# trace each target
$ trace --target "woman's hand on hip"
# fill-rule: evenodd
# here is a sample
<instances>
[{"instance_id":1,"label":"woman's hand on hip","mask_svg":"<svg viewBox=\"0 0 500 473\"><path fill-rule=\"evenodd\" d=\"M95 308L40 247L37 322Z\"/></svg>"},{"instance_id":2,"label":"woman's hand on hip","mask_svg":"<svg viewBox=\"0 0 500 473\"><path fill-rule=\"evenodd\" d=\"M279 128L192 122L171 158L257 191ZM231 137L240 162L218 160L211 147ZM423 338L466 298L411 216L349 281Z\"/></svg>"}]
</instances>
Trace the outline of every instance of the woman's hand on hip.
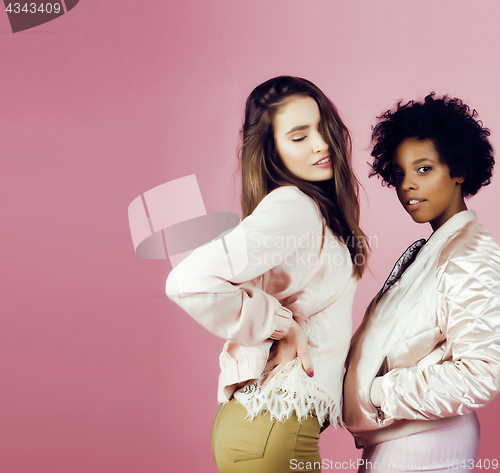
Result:
<instances>
[{"instance_id":1,"label":"woman's hand on hip","mask_svg":"<svg viewBox=\"0 0 500 473\"><path fill-rule=\"evenodd\" d=\"M272 369L262 383L261 388L262 390L270 381L284 366L292 361L297 357L300 359L304 370L311 378L314 374L313 367L309 351L307 335L297 322L292 317L292 322L289 330L285 336L279 340L274 341L267 364L266 363L265 371Z\"/></svg>"}]
</instances>

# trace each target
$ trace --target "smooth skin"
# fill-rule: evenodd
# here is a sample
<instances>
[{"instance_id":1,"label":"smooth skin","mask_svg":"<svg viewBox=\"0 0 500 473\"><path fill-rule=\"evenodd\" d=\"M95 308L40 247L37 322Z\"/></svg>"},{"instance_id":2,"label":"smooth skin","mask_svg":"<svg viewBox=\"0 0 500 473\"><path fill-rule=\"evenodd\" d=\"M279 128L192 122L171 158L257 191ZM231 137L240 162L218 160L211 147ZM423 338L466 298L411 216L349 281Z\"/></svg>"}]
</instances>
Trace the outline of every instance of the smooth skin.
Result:
<instances>
[{"instance_id":1,"label":"smooth skin","mask_svg":"<svg viewBox=\"0 0 500 473\"><path fill-rule=\"evenodd\" d=\"M395 151L393 161L395 185L398 197L404 208L417 223L430 223L434 232L450 218L457 213L467 209L462 193L461 185L466 177L451 177L449 168L446 163L442 160L431 139L407 138L401 142Z\"/></svg>"},{"instance_id":2,"label":"smooth skin","mask_svg":"<svg viewBox=\"0 0 500 473\"><path fill-rule=\"evenodd\" d=\"M333 172L328 146L324 140L319 130L319 126L321 119L319 108L315 100L310 97L292 97L277 113L274 120L274 135L277 151L283 163L289 171L297 177L306 181L324 181L332 178Z\"/></svg>"}]
</instances>

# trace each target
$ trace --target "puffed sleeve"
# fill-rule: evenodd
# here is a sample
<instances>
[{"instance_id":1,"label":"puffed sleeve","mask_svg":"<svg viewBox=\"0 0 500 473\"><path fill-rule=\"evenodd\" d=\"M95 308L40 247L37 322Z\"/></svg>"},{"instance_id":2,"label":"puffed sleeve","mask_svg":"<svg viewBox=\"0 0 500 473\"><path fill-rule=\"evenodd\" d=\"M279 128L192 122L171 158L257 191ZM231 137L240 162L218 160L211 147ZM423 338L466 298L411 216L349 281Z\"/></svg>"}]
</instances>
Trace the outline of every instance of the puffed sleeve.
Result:
<instances>
[{"instance_id":1,"label":"puffed sleeve","mask_svg":"<svg viewBox=\"0 0 500 473\"><path fill-rule=\"evenodd\" d=\"M443 345L430 354L425 363L421 362L412 368L396 368L384 375L380 383L376 383L371 395L382 398L381 408L384 414L396 419L426 420L466 414L491 402L500 391L500 249L482 226L473 239L468 239L459 245L455 243L444 249L440 259L436 278L437 290L438 323L446 339Z\"/></svg>"},{"instance_id":2,"label":"puffed sleeve","mask_svg":"<svg viewBox=\"0 0 500 473\"><path fill-rule=\"evenodd\" d=\"M288 186L275 189L263 199L251 215L246 218L231 232L195 250L170 273L166 285L167 296L179 305L198 322L215 335L245 346L254 346L269 338L280 339L286 334L290 326L292 313L275 298L265 292L255 284L248 283L281 264L286 257L304 244L313 229L321 228L322 223L318 208L312 199L294 187Z\"/></svg>"}]
</instances>

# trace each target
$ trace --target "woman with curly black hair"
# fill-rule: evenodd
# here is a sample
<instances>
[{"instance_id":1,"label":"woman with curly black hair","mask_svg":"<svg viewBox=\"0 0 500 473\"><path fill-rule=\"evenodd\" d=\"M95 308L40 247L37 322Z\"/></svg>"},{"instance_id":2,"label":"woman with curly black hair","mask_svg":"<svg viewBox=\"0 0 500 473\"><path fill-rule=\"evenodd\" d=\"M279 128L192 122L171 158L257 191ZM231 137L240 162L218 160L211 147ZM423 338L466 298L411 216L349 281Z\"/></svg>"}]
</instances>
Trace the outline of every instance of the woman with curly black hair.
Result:
<instances>
[{"instance_id":1,"label":"woman with curly black hair","mask_svg":"<svg viewBox=\"0 0 500 473\"><path fill-rule=\"evenodd\" d=\"M429 223L434 231L428 240L420 240L411 245L396 264L391 274L368 308L363 321L353 338L344 385L344 422L355 438L358 448L364 448L360 471L460 471L474 468L478 450L479 426L475 410L491 402L500 390L500 248L467 207L464 198L475 195L481 187L490 183L494 162L492 145L488 142L489 132L477 118L477 114L459 99L438 98L432 93L422 102L411 101L383 114L373 131L372 174L380 176L385 184L395 187L400 202L416 223Z\"/></svg>"}]
</instances>

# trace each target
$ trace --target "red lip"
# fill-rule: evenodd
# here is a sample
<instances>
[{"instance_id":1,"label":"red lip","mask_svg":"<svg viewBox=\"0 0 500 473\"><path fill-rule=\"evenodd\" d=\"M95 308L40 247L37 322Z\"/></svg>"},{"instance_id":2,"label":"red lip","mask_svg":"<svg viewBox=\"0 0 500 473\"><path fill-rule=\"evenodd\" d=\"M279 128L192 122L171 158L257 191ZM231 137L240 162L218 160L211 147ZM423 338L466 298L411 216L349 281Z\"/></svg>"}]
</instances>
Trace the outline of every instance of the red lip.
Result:
<instances>
[{"instance_id":1,"label":"red lip","mask_svg":"<svg viewBox=\"0 0 500 473\"><path fill-rule=\"evenodd\" d=\"M315 162L314 165L316 165L321 161L325 159L330 158L330 155L328 155L323 157L319 159L317 159L319 160ZM325 164L327 164L326 162ZM331 160L330 161L331 163Z\"/></svg>"}]
</instances>

